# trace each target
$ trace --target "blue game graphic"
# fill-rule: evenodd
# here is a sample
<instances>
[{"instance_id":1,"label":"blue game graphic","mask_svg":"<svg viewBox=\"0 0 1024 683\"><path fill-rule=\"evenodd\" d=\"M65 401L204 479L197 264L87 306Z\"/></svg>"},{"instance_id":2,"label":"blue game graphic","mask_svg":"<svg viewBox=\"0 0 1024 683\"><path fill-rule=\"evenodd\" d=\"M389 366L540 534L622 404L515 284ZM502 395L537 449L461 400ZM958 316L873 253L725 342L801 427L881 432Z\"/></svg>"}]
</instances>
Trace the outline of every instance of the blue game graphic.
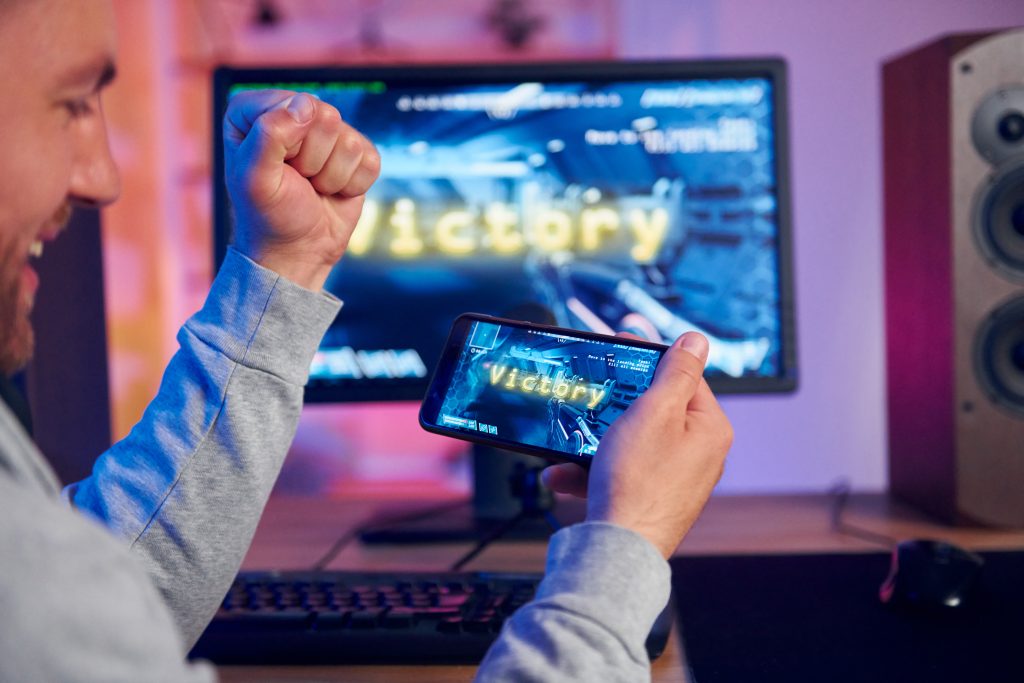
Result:
<instances>
[{"instance_id":1,"label":"blue game graphic","mask_svg":"<svg viewBox=\"0 0 1024 683\"><path fill-rule=\"evenodd\" d=\"M451 321L466 310L504 317L527 302L544 307L558 326L611 334L625 328L666 344L688 330L699 330L711 340L708 376L775 377L782 373L777 207L772 82L766 78L705 78L673 81L475 83L405 84L379 81L261 84L305 90L338 107L344 118L376 144L382 159L381 178L368 194L363 215L341 264L333 271L326 287L345 302L343 312L327 333L312 366L311 381L414 380L423 383L437 359Z\"/></svg>"},{"instance_id":2,"label":"blue game graphic","mask_svg":"<svg viewBox=\"0 0 1024 683\"><path fill-rule=\"evenodd\" d=\"M436 419L437 425L473 434L485 435L577 456L592 457L611 423L641 394L650 386L661 353L656 350L595 341L474 320L464 347L456 362L450 383Z\"/></svg>"}]
</instances>

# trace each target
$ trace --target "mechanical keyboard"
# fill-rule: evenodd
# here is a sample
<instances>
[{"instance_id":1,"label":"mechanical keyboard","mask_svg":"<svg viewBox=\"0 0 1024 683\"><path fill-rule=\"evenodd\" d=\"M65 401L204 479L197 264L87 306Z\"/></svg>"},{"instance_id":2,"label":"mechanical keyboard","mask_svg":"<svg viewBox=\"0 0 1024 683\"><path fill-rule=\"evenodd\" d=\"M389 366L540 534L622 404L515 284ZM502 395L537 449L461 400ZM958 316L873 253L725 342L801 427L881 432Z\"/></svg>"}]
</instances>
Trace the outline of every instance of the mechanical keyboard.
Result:
<instances>
[{"instance_id":1,"label":"mechanical keyboard","mask_svg":"<svg viewBox=\"0 0 1024 683\"><path fill-rule=\"evenodd\" d=\"M236 579L213 620L189 655L227 665L417 663L478 663L497 636L505 619L531 599L541 579L541 574L360 572L319 571L315 572L242 572ZM652 660L664 652L672 621L672 600L657 620L645 644Z\"/></svg>"}]
</instances>

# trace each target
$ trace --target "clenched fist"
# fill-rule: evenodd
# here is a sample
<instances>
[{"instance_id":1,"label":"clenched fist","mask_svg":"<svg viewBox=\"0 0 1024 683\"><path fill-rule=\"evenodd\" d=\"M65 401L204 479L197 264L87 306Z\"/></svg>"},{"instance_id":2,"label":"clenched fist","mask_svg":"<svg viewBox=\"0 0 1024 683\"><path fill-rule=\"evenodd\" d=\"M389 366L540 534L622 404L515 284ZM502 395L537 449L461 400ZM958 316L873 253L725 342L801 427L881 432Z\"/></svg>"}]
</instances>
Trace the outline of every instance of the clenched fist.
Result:
<instances>
[{"instance_id":1,"label":"clenched fist","mask_svg":"<svg viewBox=\"0 0 1024 683\"><path fill-rule=\"evenodd\" d=\"M332 267L343 254L360 215L365 194L380 173L380 156L372 144L344 121L336 108L310 95L278 90L240 92L231 99L224 121L224 143L227 188L235 211L235 248L253 260L304 287L316 290L321 289Z\"/></svg>"}]
</instances>

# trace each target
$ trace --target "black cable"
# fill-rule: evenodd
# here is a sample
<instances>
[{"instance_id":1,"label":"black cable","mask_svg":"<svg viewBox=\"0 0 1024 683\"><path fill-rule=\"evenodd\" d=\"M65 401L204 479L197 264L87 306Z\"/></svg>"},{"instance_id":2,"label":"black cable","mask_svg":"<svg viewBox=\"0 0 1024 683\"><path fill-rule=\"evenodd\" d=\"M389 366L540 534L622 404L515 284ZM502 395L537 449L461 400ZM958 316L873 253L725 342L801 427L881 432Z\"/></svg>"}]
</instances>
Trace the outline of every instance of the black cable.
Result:
<instances>
[{"instance_id":1,"label":"black cable","mask_svg":"<svg viewBox=\"0 0 1024 683\"><path fill-rule=\"evenodd\" d=\"M527 517L526 513L522 511L505 521L493 529L480 540L475 547L452 564L449 571L455 572L458 571L478 555L493 542L499 539L511 530L522 520Z\"/></svg>"},{"instance_id":2,"label":"black cable","mask_svg":"<svg viewBox=\"0 0 1024 683\"><path fill-rule=\"evenodd\" d=\"M544 510L544 518L549 526L553 532L557 532L561 529L563 525L561 523L550 510Z\"/></svg>"},{"instance_id":3,"label":"black cable","mask_svg":"<svg viewBox=\"0 0 1024 683\"><path fill-rule=\"evenodd\" d=\"M340 537L335 542L330 548L312 567L312 571L318 572L324 570L335 558L338 554L354 540L358 537L361 532L361 528L356 528L350 530Z\"/></svg>"},{"instance_id":4,"label":"black cable","mask_svg":"<svg viewBox=\"0 0 1024 683\"><path fill-rule=\"evenodd\" d=\"M556 532L563 526L551 511L550 506L553 502L544 503L541 499L542 486L539 478L544 467L527 467L519 462L510 478L511 493L519 499L520 509L516 515L503 522L482 537L472 549L451 565L450 571L458 571L478 555L491 544L504 536L524 519L543 517L552 532Z\"/></svg>"},{"instance_id":5,"label":"black cable","mask_svg":"<svg viewBox=\"0 0 1024 683\"><path fill-rule=\"evenodd\" d=\"M831 512L831 528L835 532L853 537L891 549L898 543L896 539L844 522L842 516L850 495L850 488L848 480L842 479L830 488L829 493L835 496Z\"/></svg>"},{"instance_id":6,"label":"black cable","mask_svg":"<svg viewBox=\"0 0 1024 683\"><path fill-rule=\"evenodd\" d=\"M328 550L312 567L312 571L322 571L334 560L341 551L362 534L369 531L382 530L398 525L423 519L428 519L439 514L465 506L470 503L467 499L453 502L449 501L429 508L418 510L404 514L369 520L348 531L336 540Z\"/></svg>"}]
</instances>

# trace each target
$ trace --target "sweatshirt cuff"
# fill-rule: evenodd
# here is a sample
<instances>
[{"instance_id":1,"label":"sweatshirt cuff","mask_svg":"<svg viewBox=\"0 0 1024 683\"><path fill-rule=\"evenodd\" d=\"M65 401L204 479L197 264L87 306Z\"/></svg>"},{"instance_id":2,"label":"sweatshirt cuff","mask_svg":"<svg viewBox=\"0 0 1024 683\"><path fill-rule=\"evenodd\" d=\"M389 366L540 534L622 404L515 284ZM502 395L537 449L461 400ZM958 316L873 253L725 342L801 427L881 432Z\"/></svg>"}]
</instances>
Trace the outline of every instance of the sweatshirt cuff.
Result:
<instances>
[{"instance_id":1,"label":"sweatshirt cuff","mask_svg":"<svg viewBox=\"0 0 1024 683\"><path fill-rule=\"evenodd\" d=\"M568 609L591 618L615 632L627 645L641 649L656 619L666 605L670 595L671 571L667 562L650 542L638 534L625 528L605 522L587 522L562 529L552 537L548 552L546 576L538 589L537 599L557 597L558 603Z\"/></svg>"},{"instance_id":2,"label":"sweatshirt cuff","mask_svg":"<svg viewBox=\"0 0 1024 683\"><path fill-rule=\"evenodd\" d=\"M326 292L314 292L291 282L273 271L259 265L233 248L229 249L202 309L186 322L183 328L237 363L276 375L293 384L303 385L307 382L311 362L320 342L342 305L338 299Z\"/></svg>"}]
</instances>

